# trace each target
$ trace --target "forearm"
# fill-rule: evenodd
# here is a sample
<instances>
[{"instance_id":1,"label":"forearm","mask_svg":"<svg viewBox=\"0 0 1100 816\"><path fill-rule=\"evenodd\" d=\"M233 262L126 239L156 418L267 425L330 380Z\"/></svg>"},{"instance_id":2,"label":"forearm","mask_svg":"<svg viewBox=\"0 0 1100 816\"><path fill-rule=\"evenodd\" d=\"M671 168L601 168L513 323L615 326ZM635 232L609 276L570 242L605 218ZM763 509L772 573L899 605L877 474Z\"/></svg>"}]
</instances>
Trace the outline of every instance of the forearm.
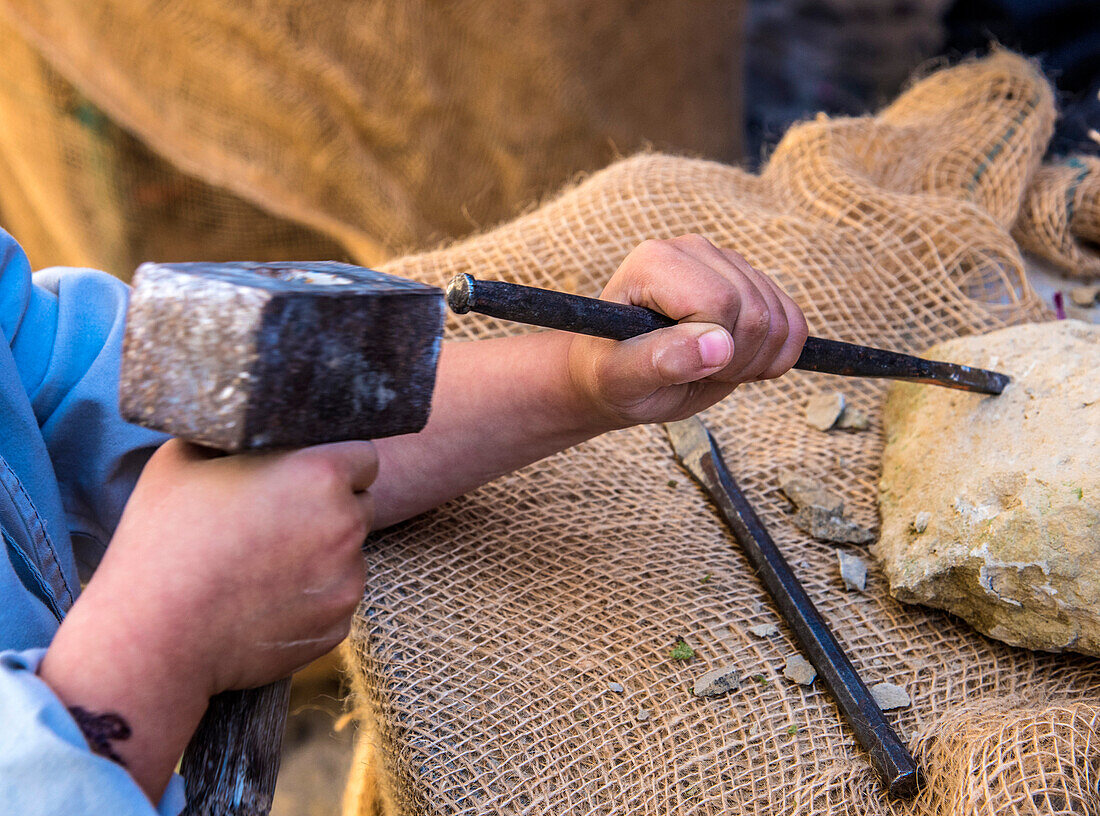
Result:
<instances>
[{"instance_id":1,"label":"forearm","mask_svg":"<svg viewBox=\"0 0 1100 816\"><path fill-rule=\"evenodd\" d=\"M421 433L378 440L379 476L371 490L375 498L375 529L407 519L509 472L610 429L605 422L580 405L568 371L568 347L572 336L556 332L535 332L530 334L485 341L445 343L440 357L431 418Z\"/></svg>"},{"instance_id":2,"label":"forearm","mask_svg":"<svg viewBox=\"0 0 1100 816\"><path fill-rule=\"evenodd\" d=\"M114 598L105 603L95 596L93 580L87 593L77 601L59 630L37 672L68 708L79 707L93 715L114 714L122 718L132 731L128 738L111 740L108 746L153 803L158 801L208 702L205 690L196 688L184 654L178 662L168 662L158 651L150 650L131 628L127 621L149 614L144 610L127 608L126 599Z\"/></svg>"}]
</instances>

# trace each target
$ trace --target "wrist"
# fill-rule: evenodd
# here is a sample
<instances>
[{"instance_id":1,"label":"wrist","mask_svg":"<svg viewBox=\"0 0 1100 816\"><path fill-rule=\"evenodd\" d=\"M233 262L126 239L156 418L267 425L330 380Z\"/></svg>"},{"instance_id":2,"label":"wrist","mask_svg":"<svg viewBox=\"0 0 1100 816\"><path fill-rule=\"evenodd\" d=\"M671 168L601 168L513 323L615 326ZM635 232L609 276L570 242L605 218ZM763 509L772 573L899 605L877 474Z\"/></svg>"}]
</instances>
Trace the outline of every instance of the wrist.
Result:
<instances>
[{"instance_id":1,"label":"wrist","mask_svg":"<svg viewBox=\"0 0 1100 816\"><path fill-rule=\"evenodd\" d=\"M175 663L169 650L154 641L135 624L135 616L126 614L125 603L100 606L94 596L80 598L60 627L37 672L79 722L107 725L121 719L130 733L115 737L109 746L111 754L98 749L96 734L84 732L92 749L122 763L153 802L158 801L179 758L205 710L210 692L204 681L198 683L186 664ZM114 734L122 734L127 729L115 729Z\"/></svg>"}]
</instances>

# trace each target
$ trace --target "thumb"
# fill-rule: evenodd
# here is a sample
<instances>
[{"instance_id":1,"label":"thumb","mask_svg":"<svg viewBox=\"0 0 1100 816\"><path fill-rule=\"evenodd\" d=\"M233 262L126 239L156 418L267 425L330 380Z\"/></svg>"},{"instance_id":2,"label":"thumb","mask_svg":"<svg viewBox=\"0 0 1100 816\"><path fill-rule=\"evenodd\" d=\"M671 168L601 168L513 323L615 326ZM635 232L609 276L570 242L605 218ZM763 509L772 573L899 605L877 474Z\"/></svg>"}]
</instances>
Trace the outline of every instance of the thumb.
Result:
<instances>
[{"instance_id":1,"label":"thumb","mask_svg":"<svg viewBox=\"0 0 1100 816\"><path fill-rule=\"evenodd\" d=\"M608 382L609 390L640 397L663 388L693 382L722 370L733 358L734 342L728 331L719 325L701 322L686 322L617 343L610 351L611 359L605 361L604 371L614 372L614 379L618 380L618 389Z\"/></svg>"}]
</instances>

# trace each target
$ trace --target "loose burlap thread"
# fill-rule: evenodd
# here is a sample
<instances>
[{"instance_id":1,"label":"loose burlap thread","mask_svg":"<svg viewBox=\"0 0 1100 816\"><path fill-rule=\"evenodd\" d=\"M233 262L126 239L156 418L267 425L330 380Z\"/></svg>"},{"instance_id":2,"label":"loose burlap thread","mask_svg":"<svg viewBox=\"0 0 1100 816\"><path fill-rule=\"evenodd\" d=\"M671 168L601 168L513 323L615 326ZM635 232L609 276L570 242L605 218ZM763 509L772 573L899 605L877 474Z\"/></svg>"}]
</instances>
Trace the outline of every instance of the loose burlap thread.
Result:
<instances>
[{"instance_id":1,"label":"loose burlap thread","mask_svg":"<svg viewBox=\"0 0 1100 816\"><path fill-rule=\"evenodd\" d=\"M887 715L918 757L929 784L912 804L889 801L821 682L805 688L782 677L783 663L799 649L702 493L678 467L659 426L608 434L511 475L369 540L370 585L353 627L354 685L368 720L347 813L458 814L1005 814L1096 813L1099 664L1090 658L1021 651L985 638L946 614L893 601L880 571L872 564L866 593L844 592L833 546L810 539L794 527L776 476L786 466L817 476L843 496L852 519L875 527L883 383L793 372L776 381L746 385L704 415L735 475L869 686L884 680L906 687L913 704ZM1045 317L1009 232L1050 135L1054 114L1051 90L1031 63L1005 52L929 75L875 117L811 121L791 128L759 176L711 162L644 154L615 164L510 224L443 250L394 261L385 270L437 284L460 272L595 295L628 251L645 238L696 232L737 251L778 280L806 312L812 333L912 352L945 338ZM836 388L873 419L868 433L820 432L802 417L806 398ZM731 664L742 676L742 689L714 700L693 697L692 680L707 670ZM481 338L526 330L491 319L467 316L449 320L451 338ZM691 662L671 661L668 649L681 636L698 652ZM747 627L780 622L779 636L759 639Z\"/></svg>"}]
</instances>

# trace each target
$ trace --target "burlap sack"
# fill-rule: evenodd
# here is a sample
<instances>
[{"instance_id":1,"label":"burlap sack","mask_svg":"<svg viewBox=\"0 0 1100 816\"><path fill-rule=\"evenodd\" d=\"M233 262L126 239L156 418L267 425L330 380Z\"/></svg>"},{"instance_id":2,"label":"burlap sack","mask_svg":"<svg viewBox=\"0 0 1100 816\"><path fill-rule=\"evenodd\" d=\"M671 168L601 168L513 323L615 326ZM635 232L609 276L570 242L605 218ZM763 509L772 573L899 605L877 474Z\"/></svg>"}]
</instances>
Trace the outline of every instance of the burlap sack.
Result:
<instances>
[{"instance_id":1,"label":"burlap sack","mask_svg":"<svg viewBox=\"0 0 1100 816\"><path fill-rule=\"evenodd\" d=\"M595 169L646 144L729 160L739 153L740 2L635 0L516 2L503 0L266 0L1 0L0 14L46 63L116 122L179 171L328 237L360 263L377 263L400 250L425 247L510 217L578 172ZM80 125L55 107L50 88L30 87L0 49L0 82L15 86L24 101L0 98L0 120L41 136L42 147L26 138L11 152L0 141L0 162L13 156L30 169L68 163L68 175L112 176L85 156ZM45 200L59 211L41 214L53 239L95 246L95 213L132 202L129 196L79 196L93 214L66 213L65 189L54 184ZM211 228L222 224L218 195L211 198L173 196L173 213L197 213L177 234L201 236L200 218ZM245 240L250 225L229 223L229 233ZM82 251L109 262L124 253ZM279 255L244 254L259 261ZM16 37L0 30L4 43Z\"/></svg>"},{"instance_id":2,"label":"burlap sack","mask_svg":"<svg viewBox=\"0 0 1100 816\"><path fill-rule=\"evenodd\" d=\"M1100 157L1078 156L1043 166L1035 175L1013 232L1019 244L1076 277L1100 279Z\"/></svg>"},{"instance_id":3,"label":"burlap sack","mask_svg":"<svg viewBox=\"0 0 1100 816\"><path fill-rule=\"evenodd\" d=\"M784 466L819 475L844 497L855 521L875 526L883 383L794 372L777 381L744 386L704 415L742 486L869 684L886 680L906 687L913 704L888 716L917 752L932 785L910 806L888 801L825 689L791 684L781 674L785 657L798 652L787 629L771 639L754 638L746 628L779 618L703 495L677 466L659 426L608 434L505 478L369 540L370 583L353 629L355 684L368 721L347 813L458 814L831 814L1096 813L1098 662L1081 657L1037 654L992 642L944 613L898 604L873 565L866 594L846 594L837 573L834 547L808 538L793 526L775 480ZM385 270L438 284L461 271L594 295L628 251L643 239L696 232L739 252L783 283L821 336L916 351L942 338L1044 317L1009 231L1052 129L1052 92L1030 63L1006 52L928 76L875 118L809 121L790 130L759 177L720 164L646 154L615 164L515 222L447 249L392 262ZM807 396L838 387L873 420L869 433L825 433L809 428L801 415ZM733 663L744 679L742 690L718 699L697 699L689 688L699 673ZM521 327L469 316L449 322L452 338L475 338L524 331ZM699 653L690 664L671 661L668 648L681 636Z\"/></svg>"},{"instance_id":4,"label":"burlap sack","mask_svg":"<svg viewBox=\"0 0 1100 816\"><path fill-rule=\"evenodd\" d=\"M263 211L239 197L178 170L104 115L87 97L55 71L0 15L0 188L0 225L20 241L35 268L52 265L83 266L106 270L126 280L141 261L215 261L266 258L286 260L350 259L346 251L320 233Z\"/></svg>"}]
</instances>

